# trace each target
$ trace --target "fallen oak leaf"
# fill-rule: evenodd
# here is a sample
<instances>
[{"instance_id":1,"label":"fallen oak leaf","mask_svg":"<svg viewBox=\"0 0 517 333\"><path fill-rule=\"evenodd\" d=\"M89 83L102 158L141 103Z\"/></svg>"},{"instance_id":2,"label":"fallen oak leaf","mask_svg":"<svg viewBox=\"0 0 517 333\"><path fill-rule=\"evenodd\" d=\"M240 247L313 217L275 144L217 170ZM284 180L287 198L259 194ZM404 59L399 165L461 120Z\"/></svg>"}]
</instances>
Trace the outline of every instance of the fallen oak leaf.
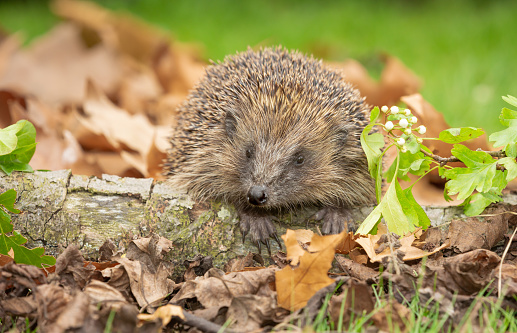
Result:
<instances>
[{"instance_id":1,"label":"fallen oak leaf","mask_svg":"<svg viewBox=\"0 0 517 333\"><path fill-rule=\"evenodd\" d=\"M293 311L295 311L305 306L310 298L319 290L335 282L327 274L332 264L334 258L336 246L342 242L346 234L343 233L338 235L324 236L314 235L311 241L311 247L313 241L318 245L312 246L320 251L312 253L304 251L303 255L299 256L299 265L296 267L286 266L275 274L276 280L277 299L280 307ZM290 243L289 249L293 250L298 254L301 248L300 245L295 246L294 243ZM287 233L291 234L288 229Z\"/></svg>"},{"instance_id":2,"label":"fallen oak leaf","mask_svg":"<svg viewBox=\"0 0 517 333\"><path fill-rule=\"evenodd\" d=\"M281 236L281 237L285 244L287 254L286 259L291 260L291 264L295 266L298 265L300 257L304 255L305 252L298 242L297 235L295 231L288 229L285 234Z\"/></svg>"}]
</instances>

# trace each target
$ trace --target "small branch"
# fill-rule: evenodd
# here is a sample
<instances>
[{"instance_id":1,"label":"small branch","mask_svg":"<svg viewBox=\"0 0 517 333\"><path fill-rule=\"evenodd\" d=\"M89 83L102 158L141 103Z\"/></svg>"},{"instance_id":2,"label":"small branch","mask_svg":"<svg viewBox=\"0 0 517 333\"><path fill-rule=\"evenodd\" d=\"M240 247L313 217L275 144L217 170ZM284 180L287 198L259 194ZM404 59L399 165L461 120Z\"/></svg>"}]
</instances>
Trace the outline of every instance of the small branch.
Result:
<instances>
[{"instance_id":1,"label":"small branch","mask_svg":"<svg viewBox=\"0 0 517 333\"><path fill-rule=\"evenodd\" d=\"M457 162L462 162L457 157L453 156L446 158L430 153L422 149L421 148L421 152L425 155L432 158L436 161L440 163L440 166L443 166L448 163ZM488 154L493 157L500 158L506 157L506 156L505 152L501 151L487 151L477 150L475 151L480 151ZM503 170L505 170L503 166L498 165L498 169Z\"/></svg>"}]
</instances>

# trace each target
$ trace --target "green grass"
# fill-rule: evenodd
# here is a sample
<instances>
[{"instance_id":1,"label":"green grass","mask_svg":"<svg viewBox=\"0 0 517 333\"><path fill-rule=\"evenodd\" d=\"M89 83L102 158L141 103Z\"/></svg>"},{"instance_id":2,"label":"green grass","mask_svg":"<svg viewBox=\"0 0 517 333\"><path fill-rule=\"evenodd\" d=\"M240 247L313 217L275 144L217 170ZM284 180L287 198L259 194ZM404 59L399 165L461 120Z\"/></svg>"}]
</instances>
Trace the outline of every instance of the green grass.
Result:
<instances>
[{"instance_id":1,"label":"green grass","mask_svg":"<svg viewBox=\"0 0 517 333\"><path fill-rule=\"evenodd\" d=\"M178 0L96 0L109 8L131 12L168 31L179 40L196 42L204 46L206 58L217 59L244 49L248 46L281 44L328 59L337 60L353 57L359 60L378 76L378 55L388 53L396 56L424 80L423 94L446 118L452 126L470 126L483 127L490 132L501 129L497 117L504 104L499 96L508 94L517 95L517 60L517 46L515 42L517 1L474 1L460 0L452 1L316 1L300 0L296 1ZM0 24L10 31L24 30L29 37L44 32L55 20L39 1L0 1Z\"/></svg>"}]
</instances>

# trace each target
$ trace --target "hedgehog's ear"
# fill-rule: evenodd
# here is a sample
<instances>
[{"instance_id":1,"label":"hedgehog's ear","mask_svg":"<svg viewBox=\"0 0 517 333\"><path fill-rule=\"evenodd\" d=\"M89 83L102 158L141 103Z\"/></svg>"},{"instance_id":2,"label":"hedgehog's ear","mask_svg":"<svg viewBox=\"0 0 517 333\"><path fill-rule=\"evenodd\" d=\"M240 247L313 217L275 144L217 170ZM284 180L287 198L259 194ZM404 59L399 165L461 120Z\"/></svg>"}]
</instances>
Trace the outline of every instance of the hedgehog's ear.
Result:
<instances>
[{"instance_id":1,"label":"hedgehog's ear","mask_svg":"<svg viewBox=\"0 0 517 333\"><path fill-rule=\"evenodd\" d=\"M233 112L229 111L227 111L225 118L225 129L227 134L230 139L232 139L236 131L237 122Z\"/></svg>"}]
</instances>

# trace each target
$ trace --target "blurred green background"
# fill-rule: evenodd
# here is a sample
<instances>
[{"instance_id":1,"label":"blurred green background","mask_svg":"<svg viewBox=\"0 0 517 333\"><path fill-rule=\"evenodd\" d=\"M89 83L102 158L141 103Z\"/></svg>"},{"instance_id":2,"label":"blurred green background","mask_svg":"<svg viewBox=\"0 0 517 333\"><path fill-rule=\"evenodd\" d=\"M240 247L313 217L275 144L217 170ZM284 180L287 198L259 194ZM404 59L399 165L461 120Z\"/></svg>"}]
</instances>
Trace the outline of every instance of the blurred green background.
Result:
<instances>
[{"instance_id":1,"label":"blurred green background","mask_svg":"<svg viewBox=\"0 0 517 333\"><path fill-rule=\"evenodd\" d=\"M504 104L500 95L517 95L517 1L471 1L461 0L413 1L405 0L383 1L350 1L266 0L262 1L212 0L96 0L101 5L119 11L128 11L155 25L167 30L180 41L195 42L203 47L205 57L216 60L245 49L249 45L282 45L331 60L342 60L351 56L363 63L374 77L378 77L382 65L379 59L381 54L388 53L398 57L424 81L422 92L423 96L443 113L451 126L470 126L483 127L489 132L500 130L498 115ZM47 1L23 0L0 0L0 26L10 32L21 31L30 40L50 29L59 20L48 10Z\"/></svg>"}]
</instances>

